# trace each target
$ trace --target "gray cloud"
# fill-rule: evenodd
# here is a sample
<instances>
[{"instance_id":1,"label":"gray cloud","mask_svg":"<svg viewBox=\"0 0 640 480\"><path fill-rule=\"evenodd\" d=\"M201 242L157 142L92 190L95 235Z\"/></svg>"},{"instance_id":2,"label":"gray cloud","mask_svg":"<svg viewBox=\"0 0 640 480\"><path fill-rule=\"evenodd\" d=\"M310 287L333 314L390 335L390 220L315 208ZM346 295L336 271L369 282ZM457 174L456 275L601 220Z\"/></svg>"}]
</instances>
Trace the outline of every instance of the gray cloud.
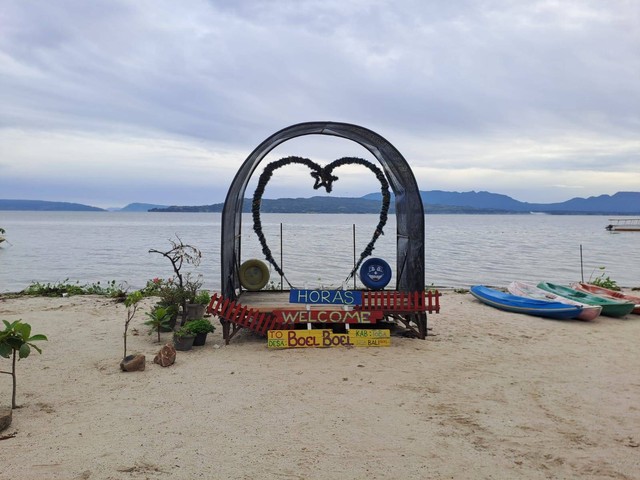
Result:
<instances>
[{"instance_id":1,"label":"gray cloud","mask_svg":"<svg viewBox=\"0 0 640 480\"><path fill-rule=\"evenodd\" d=\"M392 1L181 1L73 1L46 2L7 0L0 15L0 141L1 192L30 191L25 182L36 180L38 163L51 163L52 151L82 139L72 156L85 158L82 170L88 175L107 164L126 165L130 176L163 183L170 173L149 171L149 163L188 165L207 157L213 169L225 172L215 180L229 182L236 167L265 136L299 121L322 120L345 121L364 125L391 139L417 169L431 169L431 175L418 178L421 188L456 188L456 174L462 186L469 184L468 169L522 172L511 184L478 177L476 189L527 194L523 200L537 201L531 181L539 182L541 193L550 184L568 186L555 192L561 201L583 187L586 194L613 193L640 182L632 166L639 156L640 106L640 45L637 2L562 1L490 1L482 2ZM341 156L339 148L311 142L312 151L297 154L327 158ZM73 189L72 184L61 190L43 180L41 191L61 196ZM629 174L621 186L619 177L592 179L600 170ZM556 176L572 176L581 184L551 180ZM113 156L95 155L107 143ZM201 203L220 202L203 191ZM118 178L114 178L109 190L118 190ZM72 160L64 168L79 169ZM127 150L132 141L141 148ZM21 142L31 143L27 154ZM170 142L169 151L157 147ZM358 191L370 191L364 183Z\"/></svg>"}]
</instances>

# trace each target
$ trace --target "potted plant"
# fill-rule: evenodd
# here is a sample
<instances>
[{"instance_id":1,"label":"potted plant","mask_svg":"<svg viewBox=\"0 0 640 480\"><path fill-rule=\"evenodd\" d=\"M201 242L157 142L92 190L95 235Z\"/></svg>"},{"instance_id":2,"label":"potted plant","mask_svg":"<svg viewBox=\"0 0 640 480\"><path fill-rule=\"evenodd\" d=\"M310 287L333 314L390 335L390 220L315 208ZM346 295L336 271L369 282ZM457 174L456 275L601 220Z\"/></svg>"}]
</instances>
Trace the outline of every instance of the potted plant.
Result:
<instances>
[{"instance_id":1,"label":"potted plant","mask_svg":"<svg viewBox=\"0 0 640 480\"><path fill-rule=\"evenodd\" d=\"M195 279L192 278L190 274L186 274L185 277L184 287L186 299L186 321L197 319L203 317L208 299L204 306L202 302L202 297L200 297L200 289L203 283L201 274Z\"/></svg>"},{"instance_id":2,"label":"potted plant","mask_svg":"<svg viewBox=\"0 0 640 480\"><path fill-rule=\"evenodd\" d=\"M206 308L210 302L211 298L210 293L206 290L201 290L194 296L190 303L187 304L187 317L188 321L201 318L206 314Z\"/></svg>"},{"instance_id":3,"label":"potted plant","mask_svg":"<svg viewBox=\"0 0 640 480\"><path fill-rule=\"evenodd\" d=\"M205 344L206 340L207 334L215 331L215 327L213 325L209 320L204 318L189 321L185 324L185 328L195 335L193 346L201 346Z\"/></svg>"},{"instance_id":4,"label":"potted plant","mask_svg":"<svg viewBox=\"0 0 640 480\"><path fill-rule=\"evenodd\" d=\"M194 342L195 336L185 325L180 328L174 332L173 341L175 349L181 351L186 351L191 350Z\"/></svg>"},{"instance_id":5,"label":"potted plant","mask_svg":"<svg viewBox=\"0 0 640 480\"><path fill-rule=\"evenodd\" d=\"M195 303L197 303L206 307L210 303L211 299L211 293L207 290L203 290L199 291L195 298Z\"/></svg>"}]
</instances>

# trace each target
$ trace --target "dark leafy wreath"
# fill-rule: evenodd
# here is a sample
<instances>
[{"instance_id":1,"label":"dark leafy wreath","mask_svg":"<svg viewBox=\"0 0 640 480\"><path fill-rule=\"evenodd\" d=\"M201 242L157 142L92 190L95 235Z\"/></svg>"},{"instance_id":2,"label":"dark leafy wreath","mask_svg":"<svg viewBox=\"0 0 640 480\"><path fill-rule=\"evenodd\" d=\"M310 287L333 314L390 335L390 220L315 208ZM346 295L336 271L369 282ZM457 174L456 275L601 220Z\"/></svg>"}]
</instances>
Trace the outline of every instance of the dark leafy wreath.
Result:
<instances>
[{"instance_id":1,"label":"dark leafy wreath","mask_svg":"<svg viewBox=\"0 0 640 480\"><path fill-rule=\"evenodd\" d=\"M290 287L292 287L281 268L273 257L262 230L260 211L262 196L268 182L276 169L292 164L306 165L311 170L311 175L315 181L313 188L318 189L323 186L328 194L332 191L333 182L339 179L331 173L334 169L344 165L361 165L366 167L374 173L381 185L382 203L378 223L370 241L360 255L359 259L347 278L345 282L353 277L365 258L371 255L376 241L383 234L383 229L387 222L390 199L389 184L383 172L374 164L366 160L355 157L344 157L334 161L323 167L309 159L295 156L291 156L269 163L260 176L252 201L253 228L259 240L266 259L285 280Z\"/></svg>"}]
</instances>

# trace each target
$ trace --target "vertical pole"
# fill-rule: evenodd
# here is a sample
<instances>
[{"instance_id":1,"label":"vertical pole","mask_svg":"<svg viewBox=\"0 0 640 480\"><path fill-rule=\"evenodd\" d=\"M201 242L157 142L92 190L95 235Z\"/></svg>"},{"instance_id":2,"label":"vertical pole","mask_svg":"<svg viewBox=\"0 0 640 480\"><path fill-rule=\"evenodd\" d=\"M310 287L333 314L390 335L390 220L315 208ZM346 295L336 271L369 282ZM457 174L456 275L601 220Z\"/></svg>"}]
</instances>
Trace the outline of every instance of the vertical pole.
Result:
<instances>
[{"instance_id":1,"label":"vertical pole","mask_svg":"<svg viewBox=\"0 0 640 480\"><path fill-rule=\"evenodd\" d=\"M280 265L281 271L284 271L283 258L283 225L281 221L280 226ZM283 277L284 276L280 275L280 290L283 291Z\"/></svg>"},{"instance_id":2,"label":"vertical pole","mask_svg":"<svg viewBox=\"0 0 640 480\"><path fill-rule=\"evenodd\" d=\"M580 255L581 273L581 280L584 284L584 280L583 261L583 251L582 244L580 244Z\"/></svg>"},{"instance_id":3,"label":"vertical pole","mask_svg":"<svg viewBox=\"0 0 640 480\"><path fill-rule=\"evenodd\" d=\"M353 245L353 262L354 268L355 268L357 260L356 259L356 225L354 224L352 225ZM354 286L354 291L357 287L356 286L356 282L357 272L354 272L353 278Z\"/></svg>"}]
</instances>

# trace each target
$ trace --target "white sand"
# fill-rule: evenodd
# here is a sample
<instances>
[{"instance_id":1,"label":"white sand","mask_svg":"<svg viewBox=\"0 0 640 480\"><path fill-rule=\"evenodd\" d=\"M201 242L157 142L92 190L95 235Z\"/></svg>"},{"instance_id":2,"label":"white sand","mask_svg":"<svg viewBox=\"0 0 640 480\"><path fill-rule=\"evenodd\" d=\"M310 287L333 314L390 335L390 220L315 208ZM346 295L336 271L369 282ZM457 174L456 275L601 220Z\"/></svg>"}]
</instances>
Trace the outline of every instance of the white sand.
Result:
<instances>
[{"instance_id":1,"label":"white sand","mask_svg":"<svg viewBox=\"0 0 640 480\"><path fill-rule=\"evenodd\" d=\"M148 355L145 372L121 373L124 307L101 297L0 299L0 319L21 319L32 324L35 332L48 335L42 353L18 363L18 402L24 407L14 411L13 424L0 435L17 434L0 442L0 479L291 479L456 479L467 478L500 479L640 479L640 315L623 319L599 318L596 322L554 321L502 312L477 303L469 294L448 293L442 298L443 313L428 316L432 335L425 341L393 337L390 348L354 348L267 350L265 339L242 333L223 347L219 328L205 346L179 354L175 365L165 369L151 362L160 345L145 332L143 309L132 323L142 334L129 337L129 353L140 352ZM0 405L10 406L10 376L0 374ZM0 358L0 370L10 369L10 362ZM153 300L144 300L147 311Z\"/></svg>"}]
</instances>

